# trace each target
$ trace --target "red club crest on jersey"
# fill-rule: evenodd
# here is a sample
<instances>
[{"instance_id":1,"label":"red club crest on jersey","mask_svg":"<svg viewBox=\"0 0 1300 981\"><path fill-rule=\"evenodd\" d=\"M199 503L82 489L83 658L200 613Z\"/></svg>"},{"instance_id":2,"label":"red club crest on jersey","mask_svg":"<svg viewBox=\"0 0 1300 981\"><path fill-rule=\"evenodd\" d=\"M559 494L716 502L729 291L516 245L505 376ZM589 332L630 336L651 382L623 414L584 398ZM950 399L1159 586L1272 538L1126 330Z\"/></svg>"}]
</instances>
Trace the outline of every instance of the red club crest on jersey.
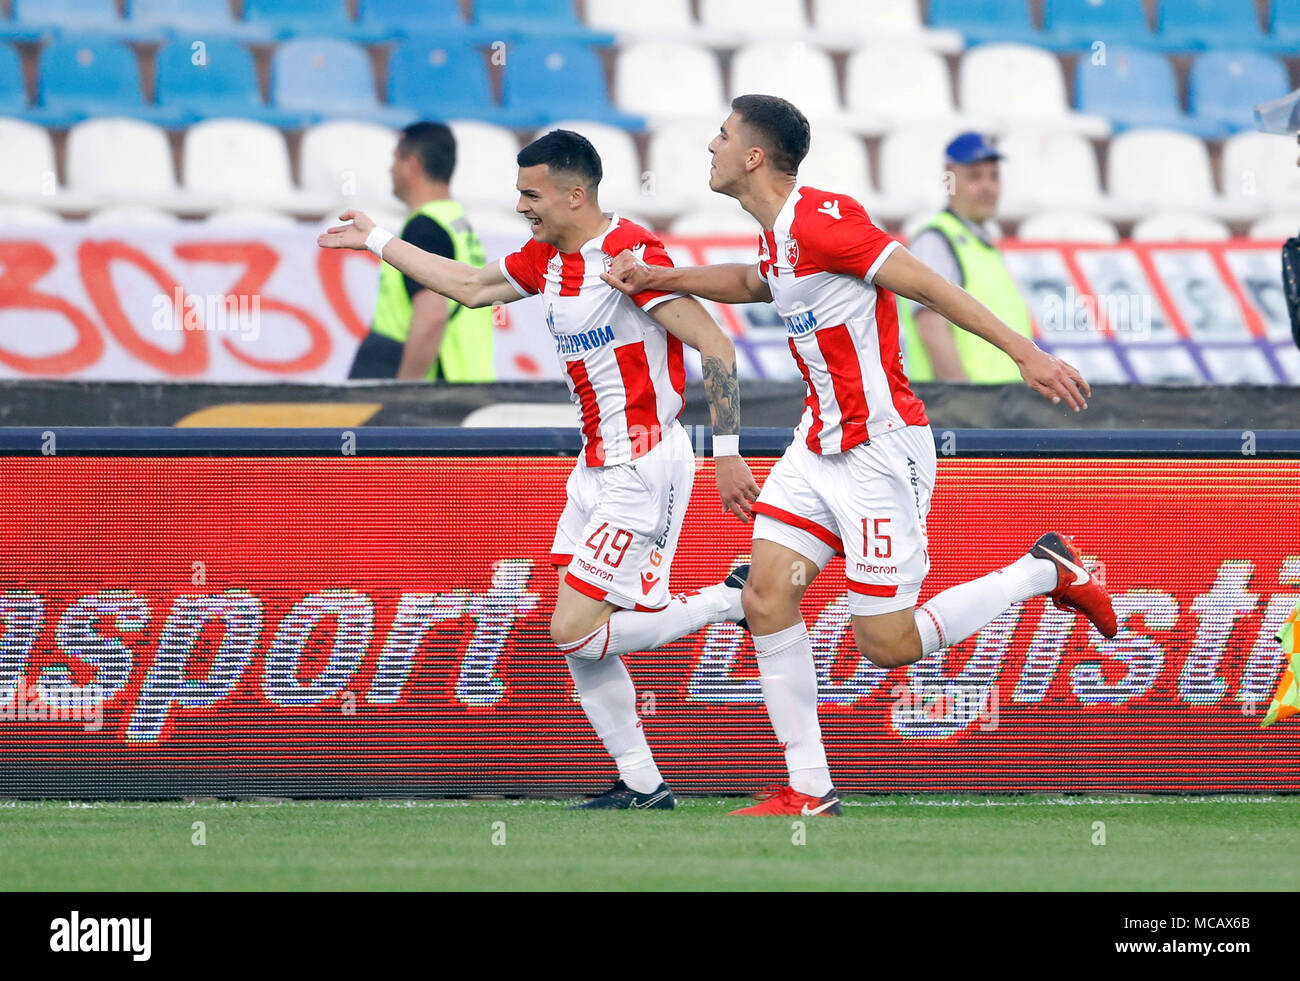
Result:
<instances>
[{"instance_id":1,"label":"red club crest on jersey","mask_svg":"<svg viewBox=\"0 0 1300 981\"><path fill-rule=\"evenodd\" d=\"M791 267L797 266L799 255L799 247L796 239L791 238L786 243L786 258Z\"/></svg>"}]
</instances>

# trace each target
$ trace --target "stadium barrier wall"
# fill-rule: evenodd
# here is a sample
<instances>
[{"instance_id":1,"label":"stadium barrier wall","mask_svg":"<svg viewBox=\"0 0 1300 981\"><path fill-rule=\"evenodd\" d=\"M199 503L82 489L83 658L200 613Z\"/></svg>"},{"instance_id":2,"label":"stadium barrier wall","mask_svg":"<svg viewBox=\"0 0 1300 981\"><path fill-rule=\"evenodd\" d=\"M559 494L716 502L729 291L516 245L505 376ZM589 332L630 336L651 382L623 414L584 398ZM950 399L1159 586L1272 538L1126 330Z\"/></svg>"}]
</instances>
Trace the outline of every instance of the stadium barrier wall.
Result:
<instances>
[{"instance_id":1,"label":"stadium barrier wall","mask_svg":"<svg viewBox=\"0 0 1300 981\"><path fill-rule=\"evenodd\" d=\"M558 794L601 789L613 769L586 721L546 628L556 582L547 557L578 440L575 432L379 428L358 430L0 429L0 796L100 797ZM1070 533L1108 582L1124 630L1108 642L1081 620L1035 598L1002 615L971 640L907 668L883 671L858 655L849 630L842 559L835 559L810 587L805 605L821 683L821 717L831 764L841 792L931 791L1293 791L1300 748L1287 726L1257 728L1284 665L1273 635L1300 592L1300 544L1294 540L1300 432L957 431L935 433L940 471L929 522L932 569L921 598L1013 561L1046 529ZM783 763L763 707L748 634L721 623L655 652L627 655L645 728L664 774L679 793L747 793L783 779ZM707 429L692 431L700 458L671 583L680 590L719 580L750 550L749 526L719 513ZM789 440L789 430L746 430L742 444L760 481Z\"/></svg>"},{"instance_id":2,"label":"stadium barrier wall","mask_svg":"<svg viewBox=\"0 0 1300 981\"><path fill-rule=\"evenodd\" d=\"M58 377L90 380L331 383L345 380L358 343L368 330L378 286L377 259L367 252L319 249L316 228L260 229L244 234L221 227L150 228L148 236L71 223L41 231L39 238L0 238L0 378ZM1239 239L1228 242L1100 245L1001 241L1009 270L1029 303L1038 343L1072 361L1094 383L1300 385L1300 353L1292 339L1283 295L1279 243ZM785 326L769 304L707 305L735 340L742 379L799 380L788 351ZM539 297L496 308L496 369L502 381L561 378ZM756 236L665 238L665 245L681 265L756 260ZM518 249L527 233L484 236L485 254L496 257ZM698 377L697 366L687 358L690 377Z\"/></svg>"}]
</instances>

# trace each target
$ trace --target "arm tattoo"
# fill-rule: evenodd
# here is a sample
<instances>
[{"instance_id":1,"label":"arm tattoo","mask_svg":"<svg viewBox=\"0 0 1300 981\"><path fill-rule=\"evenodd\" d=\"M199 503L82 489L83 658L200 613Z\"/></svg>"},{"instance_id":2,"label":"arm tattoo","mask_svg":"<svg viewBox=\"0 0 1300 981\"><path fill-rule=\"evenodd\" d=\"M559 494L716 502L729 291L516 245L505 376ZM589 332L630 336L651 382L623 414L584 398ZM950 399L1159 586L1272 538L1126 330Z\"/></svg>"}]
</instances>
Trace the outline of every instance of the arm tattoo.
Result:
<instances>
[{"instance_id":1,"label":"arm tattoo","mask_svg":"<svg viewBox=\"0 0 1300 981\"><path fill-rule=\"evenodd\" d=\"M709 356L703 359L702 370L705 389L710 404L714 433L720 435L738 434L740 426L740 401L737 371L734 362L728 369L718 357Z\"/></svg>"}]
</instances>

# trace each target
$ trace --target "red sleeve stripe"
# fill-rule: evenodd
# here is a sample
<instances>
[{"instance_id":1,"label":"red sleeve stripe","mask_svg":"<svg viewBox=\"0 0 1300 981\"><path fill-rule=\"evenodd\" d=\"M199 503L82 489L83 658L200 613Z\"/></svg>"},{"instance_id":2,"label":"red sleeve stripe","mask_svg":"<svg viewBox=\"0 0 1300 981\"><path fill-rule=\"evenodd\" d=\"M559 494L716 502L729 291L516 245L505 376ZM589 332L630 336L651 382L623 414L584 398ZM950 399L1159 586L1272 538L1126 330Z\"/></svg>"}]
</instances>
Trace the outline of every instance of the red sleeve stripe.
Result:
<instances>
[{"instance_id":1,"label":"red sleeve stripe","mask_svg":"<svg viewBox=\"0 0 1300 981\"><path fill-rule=\"evenodd\" d=\"M876 286L876 321L882 368L887 380L895 409L906 425L927 425L929 421L922 401L913 393L903 368L900 353L899 326L896 297L892 292Z\"/></svg>"},{"instance_id":2,"label":"red sleeve stripe","mask_svg":"<svg viewBox=\"0 0 1300 981\"><path fill-rule=\"evenodd\" d=\"M571 561L573 557L572 553L566 554L550 553L550 563L555 566L560 567L567 566Z\"/></svg>"},{"instance_id":3,"label":"red sleeve stripe","mask_svg":"<svg viewBox=\"0 0 1300 981\"><path fill-rule=\"evenodd\" d=\"M861 365L855 338L846 323L834 327L817 330L813 336L824 358L831 380L840 415L841 452L868 441L867 422L869 414Z\"/></svg>"},{"instance_id":4,"label":"red sleeve stripe","mask_svg":"<svg viewBox=\"0 0 1300 981\"><path fill-rule=\"evenodd\" d=\"M582 421L582 431L586 448L586 463L590 466L602 466L604 461L604 451L600 427L601 422L597 396L590 382L585 362L579 360L566 362L566 369L574 385L575 391L579 396Z\"/></svg>"},{"instance_id":5,"label":"red sleeve stripe","mask_svg":"<svg viewBox=\"0 0 1300 981\"><path fill-rule=\"evenodd\" d=\"M839 556L844 554L843 547L841 539L828 529L821 525L811 520L762 502L755 502L752 506L753 512L801 529L808 532L826 544L834 548Z\"/></svg>"},{"instance_id":6,"label":"red sleeve stripe","mask_svg":"<svg viewBox=\"0 0 1300 981\"><path fill-rule=\"evenodd\" d=\"M851 591L859 594L880 597L893 597L898 593L898 584L889 585L872 583L862 583L846 578L847 588Z\"/></svg>"},{"instance_id":7,"label":"red sleeve stripe","mask_svg":"<svg viewBox=\"0 0 1300 981\"><path fill-rule=\"evenodd\" d=\"M794 338L790 337L787 342L804 380L808 393L805 400L805 404L812 412L813 420L806 438L806 445L815 453L821 454L820 434L823 427L821 413L820 402L807 365L799 353Z\"/></svg>"},{"instance_id":8,"label":"red sleeve stripe","mask_svg":"<svg viewBox=\"0 0 1300 981\"><path fill-rule=\"evenodd\" d=\"M561 254L561 280L559 296L579 296L586 271L586 261L583 255L579 253L571 254Z\"/></svg>"},{"instance_id":9,"label":"red sleeve stripe","mask_svg":"<svg viewBox=\"0 0 1300 981\"><path fill-rule=\"evenodd\" d=\"M602 601L606 599L607 591L602 589L576 577L572 572L567 572L565 578L565 584L577 591L593 599Z\"/></svg>"},{"instance_id":10,"label":"red sleeve stripe","mask_svg":"<svg viewBox=\"0 0 1300 981\"><path fill-rule=\"evenodd\" d=\"M619 346L614 351L622 379L626 401L626 426L634 457L639 457L659 443L661 437L654 386L651 377L644 342Z\"/></svg>"},{"instance_id":11,"label":"red sleeve stripe","mask_svg":"<svg viewBox=\"0 0 1300 981\"><path fill-rule=\"evenodd\" d=\"M673 388L682 399L684 408L684 389L686 378L683 356L683 345L681 339L670 333L667 338L668 369L670 382Z\"/></svg>"}]
</instances>

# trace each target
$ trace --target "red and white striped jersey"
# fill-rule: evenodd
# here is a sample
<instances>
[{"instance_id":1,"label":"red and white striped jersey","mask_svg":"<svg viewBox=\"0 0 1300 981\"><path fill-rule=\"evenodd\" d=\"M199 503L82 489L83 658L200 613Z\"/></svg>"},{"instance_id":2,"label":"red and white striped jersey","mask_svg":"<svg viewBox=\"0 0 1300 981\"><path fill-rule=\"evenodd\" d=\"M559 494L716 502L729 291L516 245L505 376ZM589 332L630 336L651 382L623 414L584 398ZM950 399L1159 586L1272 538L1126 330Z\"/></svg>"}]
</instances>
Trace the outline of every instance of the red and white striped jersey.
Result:
<instances>
[{"instance_id":1,"label":"red and white striped jersey","mask_svg":"<svg viewBox=\"0 0 1300 981\"><path fill-rule=\"evenodd\" d=\"M841 453L885 432L905 426L929 424L923 404L911 390L903 368L896 296L872 282L876 271L899 243L872 223L862 205L851 197L796 184L771 229L761 232L759 247L759 272L769 286L776 309L786 325L789 346L808 388L805 409L795 433L815 454Z\"/></svg>"},{"instance_id":2,"label":"red and white striped jersey","mask_svg":"<svg viewBox=\"0 0 1300 981\"><path fill-rule=\"evenodd\" d=\"M521 296L543 294L547 320L573 401L580 407L585 464L598 467L629 462L646 454L660 441L662 430L676 421L684 405L685 372L681 342L648 314L655 305L683 294L648 290L630 297L604 283L599 276L610 269L611 258L626 249L641 251L647 265L673 266L660 240L641 226L614 215L607 230L571 254L559 253L556 247L533 240L499 261L503 274Z\"/></svg>"}]
</instances>

